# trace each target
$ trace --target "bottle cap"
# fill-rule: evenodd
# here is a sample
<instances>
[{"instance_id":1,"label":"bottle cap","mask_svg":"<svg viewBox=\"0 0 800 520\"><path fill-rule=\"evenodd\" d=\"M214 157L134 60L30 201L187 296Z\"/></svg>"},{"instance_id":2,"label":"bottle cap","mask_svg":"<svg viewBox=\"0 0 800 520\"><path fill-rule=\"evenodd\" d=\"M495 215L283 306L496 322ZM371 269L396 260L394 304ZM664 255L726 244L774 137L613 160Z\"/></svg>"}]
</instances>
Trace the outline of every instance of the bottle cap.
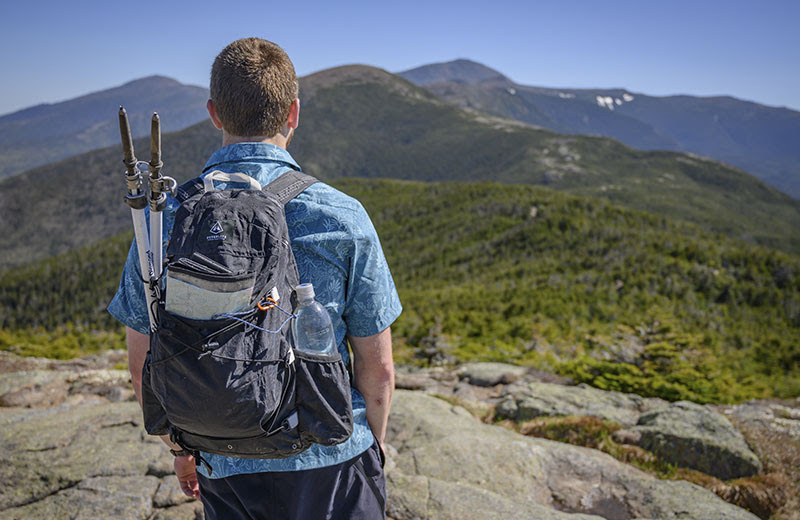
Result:
<instances>
[{"instance_id":1,"label":"bottle cap","mask_svg":"<svg viewBox=\"0 0 800 520\"><path fill-rule=\"evenodd\" d=\"M309 283L304 283L295 287L296 295L298 301L306 301L310 299L314 299L315 295L313 284Z\"/></svg>"}]
</instances>

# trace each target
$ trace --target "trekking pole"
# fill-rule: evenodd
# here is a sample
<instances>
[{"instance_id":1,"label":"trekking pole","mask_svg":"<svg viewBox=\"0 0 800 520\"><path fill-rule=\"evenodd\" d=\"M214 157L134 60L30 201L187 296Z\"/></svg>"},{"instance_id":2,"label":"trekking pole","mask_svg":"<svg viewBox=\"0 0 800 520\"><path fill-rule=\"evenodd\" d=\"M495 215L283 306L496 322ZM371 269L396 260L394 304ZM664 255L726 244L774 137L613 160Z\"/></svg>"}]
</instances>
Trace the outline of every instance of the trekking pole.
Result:
<instances>
[{"instance_id":1,"label":"trekking pole","mask_svg":"<svg viewBox=\"0 0 800 520\"><path fill-rule=\"evenodd\" d=\"M153 306L155 298L150 286L153 276L153 271L151 263L151 253L145 214L145 208L147 203L141 174L138 167L138 162L135 157L129 121L125 109L120 105L119 114L119 125L126 169L126 182L128 192L125 197L125 203L130 207L138 253L140 267L143 279L151 331L155 323Z\"/></svg>"},{"instance_id":2,"label":"trekking pole","mask_svg":"<svg viewBox=\"0 0 800 520\"><path fill-rule=\"evenodd\" d=\"M161 159L161 142L160 119L157 113L154 113L151 120L151 160L149 164L150 176L149 184L150 190L150 248L152 253L154 282L156 285L162 273L163 263L162 232L162 213L166 206L167 198L167 193L174 195L176 186L176 182L173 178L161 175L160 171L163 166Z\"/></svg>"}]
</instances>

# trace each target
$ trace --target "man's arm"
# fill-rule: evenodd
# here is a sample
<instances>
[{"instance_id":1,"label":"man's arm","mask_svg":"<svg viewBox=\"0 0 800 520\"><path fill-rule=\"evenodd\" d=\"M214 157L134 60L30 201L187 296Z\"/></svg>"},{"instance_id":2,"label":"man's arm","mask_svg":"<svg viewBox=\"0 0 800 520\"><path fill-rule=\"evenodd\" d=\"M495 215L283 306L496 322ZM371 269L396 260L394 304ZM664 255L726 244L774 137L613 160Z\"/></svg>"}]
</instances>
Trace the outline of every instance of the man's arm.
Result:
<instances>
[{"instance_id":1,"label":"man's arm","mask_svg":"<svg viewBox=\"0 0 800 520\"><path fill-rule=\"evenodd\" d=\"M386 432L387 423L394 386L394 369L392 355L391 330L387 328L376 335L361 337L347 336L353 351L354 363L354 386L365 397L367 420L382 449Z\"/></svg>"},{"instance_id":2,"label":"man's arm","mask_svg":"<svg viewBox=\"0 0 800 520\"><path fill-rule=\"evenodd\" d=\"M129 327L126 327L126 338L128 353L128 364L134 390L141 407L142 404L142 372L149 346L150 339L149 335L143 334ZM193 456L175 457L174 468L184 494L191 497L199 498L199 487L197 482L195 462ZM180 451L181 447L171 442L168 435L159 436L165 444L173 450Z\"/></svg>"},{"instance_id":3,"label":"man's arm","mask_svg":"<svg viewBox=\"0 0 800 520\"><path fill-rule=\"evenodd\" d=\"M146 355L149 349L149 335L143 334L129 327L126 327L126 339L128 354L128 365L134 390L141 407L142 404L142 372Z\"/></svg>"}]
</instances>

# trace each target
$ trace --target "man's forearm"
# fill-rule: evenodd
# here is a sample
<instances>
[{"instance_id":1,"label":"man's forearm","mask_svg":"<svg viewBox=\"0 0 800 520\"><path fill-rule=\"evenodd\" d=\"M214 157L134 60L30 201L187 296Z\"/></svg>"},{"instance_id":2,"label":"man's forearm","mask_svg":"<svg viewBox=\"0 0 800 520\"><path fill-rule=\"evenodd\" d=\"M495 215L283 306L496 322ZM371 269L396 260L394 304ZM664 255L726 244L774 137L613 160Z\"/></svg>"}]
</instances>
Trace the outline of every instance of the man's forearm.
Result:
<instances>
[{"instance_id":1,"label":"man's forearm","mask_svg":"<svg viewBox=\"0 0 800 520\"><path fill-rule=\"evenodd\" d=\"M366 337L348 337L354 356L354 385L365 398L367 409L367 420L374 434L382 446L386 433L386 429L394 387L394 368L392 359L391 332L388 328L378 334Z\"/></svg>"},{"instance_id":2,"label":"man's forearm","mask_svg":"<svg viewBox=\"0 0 800 520\"><path fill-rule=\"evenodd\" d=\"M362 393L365 399L367 406L366 416L371 429L382 446L385 439L394 385L394 379L392 374L391 380L387 379L379 385L374 385L364 384L357 382L355 388L373 388Z\"/></svg>"},{"instance_id":3,"label":"man's forearm","mask_svg":"<svg viewBox=\"0 0 800 520\"><path fill-rule=\"evenodd\" d=\"M128 366L131 377L132 384L140 406L142 405L142 394L141 390L142 378L142 372L147 353L149 349L149 344L150 336L139 332L126 326L126 341L128 353Z\"/></svg>"}]
</instances>

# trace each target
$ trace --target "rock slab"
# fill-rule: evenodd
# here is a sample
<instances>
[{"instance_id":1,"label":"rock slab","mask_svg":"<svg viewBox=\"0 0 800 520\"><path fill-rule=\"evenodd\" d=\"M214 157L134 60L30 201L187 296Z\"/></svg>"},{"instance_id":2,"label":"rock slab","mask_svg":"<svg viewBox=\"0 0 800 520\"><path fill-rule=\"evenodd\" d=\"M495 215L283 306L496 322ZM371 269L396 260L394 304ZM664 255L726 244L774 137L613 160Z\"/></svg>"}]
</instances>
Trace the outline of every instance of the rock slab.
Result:
<instances>
[{"instance_id":1,"label":"rock slab","mask_svg":"<svg viewBox=\"0 0 800 520\"><path fill-rule=\"evenodd\" d=\"M472 385L484 387L494 386L500 384L509 384L515 382L523 377L527 373L527 368L500 363L483 362L481 363L472 363L463 365L457 372L459 378L465 380Z\"/></svg>"},{"instance_id":2,"label":"rock slab","mask_svg":"<svg viewBox=\"0 0 800 520\"><path fill-rule=\"evenodd\" d=\"M176 492L177 481L173 475L154 475L150 470L171 462L171 457L159 439L145 435L141 423L141 414L138 404L133 402L110 403L103 399L96 402L83 401L78 405L64 404L47 408L0 408L0 520L65 518L84 519L128 519L145 520L154 515L162 519L199 518L197 511L203 509L198 502L186 503L186 498Z\"/></svg>"},{"instance_id":3,"label":"rock slab","mask_svg":"<svg viewBox=\"0 0 800 520\"><path fill-rule=\"evenodd\" d=\"M635 433L636 444L652 452L662 459L680 466L698 470L721 479L726 480L755 475L762 470L761 462L749 447L740 432L722 415L706 407L686 401L679 401L640 415L637 425L629 429Z\"/></svg>"},{"instance_id":4,"label":"rock slab","mask_svg":"<svg viewBox=\"0 0 800 520\"><path fill-rule=\"evenodd\" d=\"M499 417L522 421L544 416L592 416L618 423L624 426L632 426L636 424L641 413L652 408L666 404L661 399L643 398L635 394L601 390L584 385L572 386L538 382L532 382L522 387L512 386L498 405L496 410Z\"/></svg>"},{"instance_id":5,"label":"rock slab","mask_svg":"<svg viewBox=\"0 0 800 520\"><path fill-rule=\"evenodd\" d=\"M463 519L501 518L583 520L604 518L622 520L642 519L663 520L756 520L755 516L722 500L714 494L696 485L681 481L661 481L598 451L546 440L525 437L500 427L480 423L462 408L425 394L399 390L395 395L386 439L396 451L392 469L387 472L387 487L389 495L389 516L397 520L458 518ZM514 511L509 516L496 511Z\"/></svg>"}]
</instances>

